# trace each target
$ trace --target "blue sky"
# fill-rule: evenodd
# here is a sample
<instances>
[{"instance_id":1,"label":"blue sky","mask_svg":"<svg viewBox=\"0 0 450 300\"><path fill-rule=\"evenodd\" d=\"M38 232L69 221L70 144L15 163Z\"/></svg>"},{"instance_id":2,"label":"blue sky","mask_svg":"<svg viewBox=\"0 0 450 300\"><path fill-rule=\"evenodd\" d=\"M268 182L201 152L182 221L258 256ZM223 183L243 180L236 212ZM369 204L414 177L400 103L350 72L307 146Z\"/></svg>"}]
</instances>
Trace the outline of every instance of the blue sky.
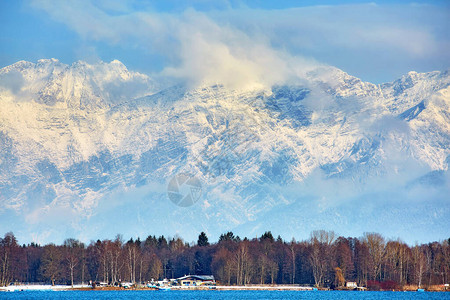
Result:
<instances>
[{"instance_id":1,"label":"blue sky","mask_svg":"<svg viewBox=\"0 0 450 300\"><path fill-rule=\"evenodd\" d=\"M377 83L391 81L412 70L422 72L448 69L450 61L450 5L448 1L263 1L105 1L49 1L43 0L21 1L3 0L0 4L0 68L21 60L35 61L42 58L56 58L68 65L80 59L90 62L120 60L130 69L148 73L162 73L196 80L209 75L221 65L225 67L230 63L241 65L243 61L260 67L261 72L274 69L277 62L297 58L333 65L364 80ZM271 63L266 65L253 57L258 51L268 56ZM228 61L219 55L210 55L213 51L223 51L229 54ZM209 69L194 67L206 61L210 64ZM245 73L249 70L240 69Z\"/></svg>"}]
</instances>

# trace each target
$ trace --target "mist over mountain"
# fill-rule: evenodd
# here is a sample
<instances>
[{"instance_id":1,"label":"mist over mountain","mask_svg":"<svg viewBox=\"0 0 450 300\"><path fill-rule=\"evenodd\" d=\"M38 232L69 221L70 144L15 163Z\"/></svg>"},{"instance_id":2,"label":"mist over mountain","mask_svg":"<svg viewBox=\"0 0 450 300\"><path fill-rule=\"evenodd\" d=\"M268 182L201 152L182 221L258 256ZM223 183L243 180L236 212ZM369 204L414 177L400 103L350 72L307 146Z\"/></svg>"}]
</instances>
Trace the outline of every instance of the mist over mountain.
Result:
<instances>
[{"instance_id":1,"label":"mist over mountain","mask_svg":"<svg viewBox=\"0 0 450 300\"><path fill-rule=\"evenodd\" d=\"M392 82L378 85L365 82L334 67L320 65L308 67L297 80L287 80L273 85L233 86L218 84L172 84L129 70L120 62L89 64L82 61L67 66L54 58L33 63L21 61L0 70L0 227L7 232L11 227L20 241L58 241L71 236L87 241L93 238L113 237L117 233L135 237L151 234L179 235L192 240L203 230L214 238L229 230L252 237L269 230L284 237L306 238L312 229L331 229L343 235L358 236L367 231L378 231L389 237L400 237L409 242L437 240L447 237L450 226L448 165L450 161L450 75L448 71L424 73L411 72ZM176 205L170 195L192 196L190 205ZM196 193L192 194L192 185L183 191L180 178L195 179Z\"/></svg>"}]
</instances>

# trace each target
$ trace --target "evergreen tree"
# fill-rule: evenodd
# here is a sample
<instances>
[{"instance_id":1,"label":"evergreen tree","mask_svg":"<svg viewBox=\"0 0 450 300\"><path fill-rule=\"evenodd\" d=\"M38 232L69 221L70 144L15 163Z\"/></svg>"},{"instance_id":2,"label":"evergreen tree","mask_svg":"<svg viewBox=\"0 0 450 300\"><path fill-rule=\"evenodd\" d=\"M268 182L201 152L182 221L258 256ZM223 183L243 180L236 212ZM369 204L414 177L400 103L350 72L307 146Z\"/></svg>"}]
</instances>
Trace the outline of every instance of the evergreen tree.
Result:
<instances>
[{"instance_id":1,"label":"evergreen tree","mask_svg":"<svg viewBox=\"0 0 450 300\"><path fill-rule=\"evenodd\" d=\"M265 241L266 240L270 242L274 242L274 238L271 232L272 231L266 231L260 238L261 241Z\"/></svg>"},{"instance_id":2,"label":"evergreen tree","mask_svg":"<svg viewBox=\"0 0 450 300\"><path fill-rule=\"evenodd\" d=\"M201 232L198 238L198 240L197 245L201 247L206 246L208 246L209 245L208 238L204 232Z\"/></svg>"}]
</instances>

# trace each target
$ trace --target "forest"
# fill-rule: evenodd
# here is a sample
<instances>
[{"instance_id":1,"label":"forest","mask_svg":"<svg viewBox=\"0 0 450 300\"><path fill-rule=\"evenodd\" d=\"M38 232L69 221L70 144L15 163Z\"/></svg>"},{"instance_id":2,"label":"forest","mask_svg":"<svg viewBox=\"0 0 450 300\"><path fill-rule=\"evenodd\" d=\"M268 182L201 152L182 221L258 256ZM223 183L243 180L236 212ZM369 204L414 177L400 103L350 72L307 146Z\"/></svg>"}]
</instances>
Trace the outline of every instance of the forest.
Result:
<instances>
[{"instance_id":1,"label":"forest","mask_svg":"<svg viewBox=\"0 0 450 300\"><path fill-rule=\"evenodd\" d=\"M122 281L137 283L166 278L177 278L188 274L205 275L213 275L220 285L271 284L292 284L313 285L319 287L340 288L350 281L372 289L389 289L400 288L407 285L414 285L419 287L445 284L449 282L450 259L450 239L442 241L410 246L399 239L389 240L377 233L367 233L358 238L337 236L333 231L318 230L311 233L309 238L302 241L285 241L279 235L276 239L269 230L258 238L249 239L236 236L231 232L222 234L216 243L210 243L205 232L200 233L197 242L188 243L179 237L168 238L160 236L149 235L144 241L138 238L125 241L120 234L114 239L92 241L87 245L75 239L66 239L62 245L48 244L43 246L35 243L20 245L13 233L7 233L0 240L0 287L17 282L57 284L85 283L91 281L113 284Z\"/></svg>"}]
</instances>

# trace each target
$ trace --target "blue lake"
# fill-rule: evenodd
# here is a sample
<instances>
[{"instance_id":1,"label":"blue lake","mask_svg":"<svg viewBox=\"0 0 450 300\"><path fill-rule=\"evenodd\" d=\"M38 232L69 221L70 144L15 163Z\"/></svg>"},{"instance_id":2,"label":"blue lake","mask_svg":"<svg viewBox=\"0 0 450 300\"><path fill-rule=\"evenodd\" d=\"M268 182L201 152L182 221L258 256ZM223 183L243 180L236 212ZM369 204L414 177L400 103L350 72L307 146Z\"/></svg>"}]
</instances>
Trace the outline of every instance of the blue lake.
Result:
<instances>
[{"instance_id":1,"label":"blue lake","mask_svg":"<svg viewBox=\"0 0 450 300\"><path fill-rule=\"evenodd\" d=\"M450 292L436 292L359 292L337 291L24 291L20 292L0 292L0 299L209 299L213 300L220 299L298 299L450 299Z\"/></svg>"}]
</instances>

